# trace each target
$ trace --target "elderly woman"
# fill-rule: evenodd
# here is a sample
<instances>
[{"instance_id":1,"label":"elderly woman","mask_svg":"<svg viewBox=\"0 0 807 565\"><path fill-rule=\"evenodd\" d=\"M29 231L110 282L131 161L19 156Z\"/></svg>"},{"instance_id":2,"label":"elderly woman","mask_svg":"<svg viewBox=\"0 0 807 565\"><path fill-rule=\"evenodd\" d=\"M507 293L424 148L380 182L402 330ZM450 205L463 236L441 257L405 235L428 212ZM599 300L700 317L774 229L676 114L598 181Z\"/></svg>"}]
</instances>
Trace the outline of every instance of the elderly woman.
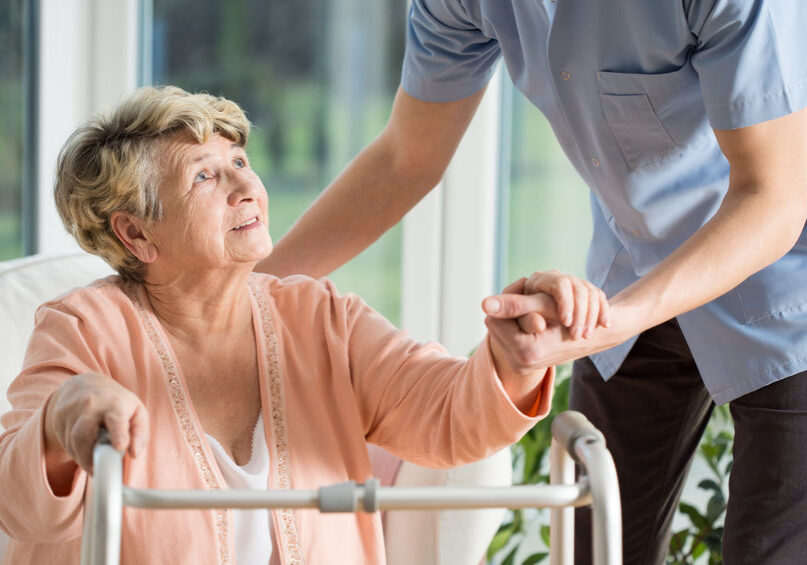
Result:
<instances>
[{"instance_id":1,"label":"elderly woman","mask_svg":"<svg viewBox=\"0 0 807 565\"><path fill-rule=\"evenodd\" d=\"M214 489L233 487L308 489L371 475L365 442L378 444L409 460L431 466L450 466L481 458L518 440L549 408L553 370L532 365L524 352L524 340L536 339L509 320L490 322L491 334L469 359L452 358L437 344L417 344L352 295L340 296L331 283L298 276L281 280L251 271L273 249L267 228L267 193L246 157L249 122L234 102L168 87L140 89L108 118L100 118L79 129L68 141L57 164L56 201L65 224L83 248L104 258L119 273L45 303L39 310L23 369L8 391L13 409L2 417L6 431L0 441L0 525L12 538L7 559L13 564L77 563L92 449L100 424L108 427L114 446L125 453L125 482L136 487ZM379 515L364 514L324 515L314 511L258 511L239 513L222 510L161 511L125 509L122 543L122 563L384 563ZM590 315L606 305L597 290L577 305ZM534 306L551 320L556 303L536 293ZM559 275L547 275L545 285L557 284ZM523 279L509 290L524 292Z\"/></svg>"}]
</instances>

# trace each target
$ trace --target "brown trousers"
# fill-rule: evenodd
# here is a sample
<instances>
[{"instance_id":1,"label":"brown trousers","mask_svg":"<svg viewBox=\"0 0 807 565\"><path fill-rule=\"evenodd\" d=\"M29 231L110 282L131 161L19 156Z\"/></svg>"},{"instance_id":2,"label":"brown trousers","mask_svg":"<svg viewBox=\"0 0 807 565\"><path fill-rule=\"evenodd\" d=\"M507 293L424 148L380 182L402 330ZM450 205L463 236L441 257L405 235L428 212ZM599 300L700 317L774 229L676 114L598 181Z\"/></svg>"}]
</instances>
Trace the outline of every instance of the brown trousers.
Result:
<instances>
[{"instance_id":1,"label":"brown trousers","mask_svg":"<svg viewBox=\"0 0 807 565\"><path fill-rule=\"evenodd\" d=\"M675 319L642 333L616 375L605 383L588 357L574 363L569 406L584 413L604 434L615 461L620 485L623 519L623 552L625 565L655 565L665 563L673 519L694 453L714 406L701 380L692 356ZM735 424L734 463L729 483L729 498L723 541L725 564L774 565L807 564L807 371L770 385L730 402L730 408ZM580 509L576 512L575 545L576 565L591 563L590 510Z\"/></svg>"}]
</instances>

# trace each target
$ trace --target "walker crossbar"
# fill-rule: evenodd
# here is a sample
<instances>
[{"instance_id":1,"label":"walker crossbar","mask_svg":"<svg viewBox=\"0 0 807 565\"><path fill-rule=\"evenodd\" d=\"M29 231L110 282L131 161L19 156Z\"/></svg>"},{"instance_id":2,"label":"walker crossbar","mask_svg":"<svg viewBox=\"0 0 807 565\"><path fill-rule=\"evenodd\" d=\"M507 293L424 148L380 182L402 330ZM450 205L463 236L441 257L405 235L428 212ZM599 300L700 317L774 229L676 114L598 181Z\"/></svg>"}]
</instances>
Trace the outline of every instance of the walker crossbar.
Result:
<instances>
[{"instance_id":1,"label":"walker crossbar","mask_svg":"<svg viewBox=\"0 0 807 565\"><path fill-rule=\"evenodd\" d=\"M370 479L364 484L349 482L323 487L317 490L170 490L136 489L122 485L122 454L112 448L105 430L99 435L94 454L93 494L88 503L82 545L81 565L119 565L122 506L169 509L206 508L314 508L324 512L354 512L358 511L492 508L551 508L550 565L571 565L573 558L573 508L592 505L592 549L594 565L617 565L621 563L621 511L615 466L602 436L579 412L564 412L556 417L552 427L553 438L550 459L550 484L506 487L379 487L377 479ZM580 465L582 474L575 483L575 461Z\"/></svg>"},{"instance_id":2,"label":"walker crossbar","mask_svg":"<svg viewBox=\"0 0 807 565\"><path fill-rule=\"evenodd\" d=\"M236 508L249 509L272 508L316 508L323 512L337 512L372 511L365 506L365 499L373 489L364 484L344 483L316 490L259 491L244 489L197 491L193 490L163 490L123 488L123 505L131 507L173 509L206 508ZM537 507L558 508L590 505L592 498L584 481L579 484L550 486L546 485L503 487L379 487L375 489L378 503L376 510L469 509L474 508L533 508ZM329 501L327 489L344 486L351 489L350 501Z\"/></svg>"}]
</instances>

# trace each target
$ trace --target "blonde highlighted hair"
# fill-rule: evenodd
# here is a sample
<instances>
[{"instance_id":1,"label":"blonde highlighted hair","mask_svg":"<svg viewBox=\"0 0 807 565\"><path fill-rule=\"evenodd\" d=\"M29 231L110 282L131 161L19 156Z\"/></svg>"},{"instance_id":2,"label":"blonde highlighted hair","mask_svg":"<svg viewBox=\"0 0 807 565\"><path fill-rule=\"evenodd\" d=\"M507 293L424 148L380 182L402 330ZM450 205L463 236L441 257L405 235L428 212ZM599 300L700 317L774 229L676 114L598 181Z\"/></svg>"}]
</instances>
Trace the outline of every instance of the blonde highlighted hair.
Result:
<instances>
[{"instance_id":1,"label":"blonde highlighted hair","mask_svg":"<svg viewBox=\"0 0 807 565\"><path fill-rule=\"evenodd\" d=\"M57 209L66 228L84 249L103 258L127 281L143 281L146 266L120 242L112 229L110 219L114 212L125 212L143 220L154 221L161 219L162 210L158 194L160 172L155 150L156 141L175 134L187 135L198 143L203 143L216 133L245 147L249 136L250 124L241 108L231 100L202 93L192 94L176 87L141 87L108 115L98 116L76 130L66 142L59 155L54 190Z\"/></svg>"}]
</instances>

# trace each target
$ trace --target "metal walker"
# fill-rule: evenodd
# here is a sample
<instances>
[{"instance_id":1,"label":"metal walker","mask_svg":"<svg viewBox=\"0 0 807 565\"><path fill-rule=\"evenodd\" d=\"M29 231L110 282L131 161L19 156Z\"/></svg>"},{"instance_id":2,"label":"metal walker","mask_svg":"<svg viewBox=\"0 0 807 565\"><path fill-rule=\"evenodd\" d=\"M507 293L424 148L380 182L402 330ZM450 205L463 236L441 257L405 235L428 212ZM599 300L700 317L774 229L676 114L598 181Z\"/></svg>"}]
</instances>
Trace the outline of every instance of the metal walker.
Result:
<instances>
[{"instance_id":1,"label":"metal walker","mask_svg":"<svg viewBox=\"0 0 807 565\"><path fill-rule=\"evenodd\" d=\"M110 445L108 436L103 429L94 452L94 492L87 504L81 559L82 565L119 565L122 512L123 506L146 508L180 509L197 508L316 508L323 512L373 512L381 510L400 510L547 507L551 509L550 526L550 565L572 565L573 559L574 507L592 505L592 548L594 565L620 565L622 560L621 510L616 470L602 434L580 413L567 410L553 420L550 459L550 484L506 487L380 487L377 478L358 485L351 481L314 490L171 490L133 489L122 484L122 455ZM575 483L575 462L581 467L580 479Z\"/></svg>"}]
</instances>

